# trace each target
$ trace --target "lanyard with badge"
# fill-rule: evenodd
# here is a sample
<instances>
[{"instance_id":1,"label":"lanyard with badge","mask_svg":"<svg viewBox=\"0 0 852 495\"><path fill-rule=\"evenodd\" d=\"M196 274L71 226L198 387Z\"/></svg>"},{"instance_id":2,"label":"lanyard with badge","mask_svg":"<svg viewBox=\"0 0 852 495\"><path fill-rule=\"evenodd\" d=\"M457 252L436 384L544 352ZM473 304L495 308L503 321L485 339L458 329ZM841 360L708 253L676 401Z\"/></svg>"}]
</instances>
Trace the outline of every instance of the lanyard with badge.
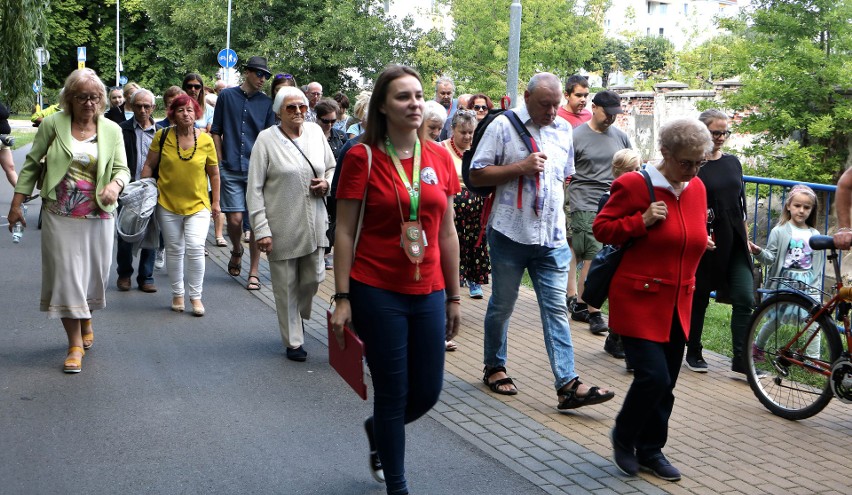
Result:
<instances>
[{"instance_id":1,"label":"lanyard with badge","mask_svg":"<svg viewBox=\"0 0 852 495\"><path fill-rule=\"evenodd\" d=\"M393 188L396 194L401 218L401 246L409 259L416 266L414 280L421 280L420 267L427 244L422 226L419 217L421 181L420 175L421 159L421 151L419 138L415 141L414 150L412 181L409 180L392 143L386 137L385 146L388 155L395 167L396 171L409 195L410 203L408 221L405 221L398 189L395 184Z\"/></svg>"}]
</instances>

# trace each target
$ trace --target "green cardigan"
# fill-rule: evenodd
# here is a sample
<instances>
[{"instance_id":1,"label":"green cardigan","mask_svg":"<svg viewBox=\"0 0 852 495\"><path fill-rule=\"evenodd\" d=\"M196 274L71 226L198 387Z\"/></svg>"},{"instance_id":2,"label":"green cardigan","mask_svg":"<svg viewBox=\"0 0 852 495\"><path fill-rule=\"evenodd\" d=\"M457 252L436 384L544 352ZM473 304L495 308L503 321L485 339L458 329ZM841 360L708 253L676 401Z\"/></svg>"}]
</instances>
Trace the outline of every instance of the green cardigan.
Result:
<instances>
[{"instance_id":1,"label":"green cardigan","mask_svg":"<svg viewBox=\"0 0 852 495\"><path fill-rule=\"evenodd\" d=\"M72 150L71 118L69 114L63 111L47 116L39 127L31 149L27 155L15 189L16 193L31 195L42 174L42 168L46 162L47 166L41 186L41 196L56 201L56 187L66 175L72 159ZM102 205L99 194L107 184L116 179L122 180L124 184L131 182L120 126L100 115L97 122L97 143L98 155L96 189L98 206L105 212L113 212L118 204Z\"/></svg>"}]
</instances>

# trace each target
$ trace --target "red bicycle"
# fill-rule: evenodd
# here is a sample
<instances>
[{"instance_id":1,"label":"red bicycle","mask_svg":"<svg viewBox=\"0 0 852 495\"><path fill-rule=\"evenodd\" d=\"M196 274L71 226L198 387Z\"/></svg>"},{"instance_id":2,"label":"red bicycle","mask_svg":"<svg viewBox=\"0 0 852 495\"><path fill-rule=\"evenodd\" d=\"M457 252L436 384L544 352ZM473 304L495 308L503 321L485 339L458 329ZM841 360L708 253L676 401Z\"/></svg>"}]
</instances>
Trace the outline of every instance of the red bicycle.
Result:
<instances>
[{"instance_id":1,"label":"red bicycle","mask_svg":"<svg viewBox=\"0 0 852 495\"><path fill-rule=\"evenodd\" d=\"M852 362L849 351L852 338L849 313L852 308L852 287L844 287L841 277L837 251L831 236L812 236L809 243L813 250L830 250L827 258L833 264L836 282L830 294L796 280L784 278L770 278L778 288L771 290L760 290L766 297L753 313L746 349L752 349L744 355L748 381L752 390L761 403L774 414L790 420L806 419L822 411L834 396L845 403L852 403Z\"/></svg>"}]
</instances>

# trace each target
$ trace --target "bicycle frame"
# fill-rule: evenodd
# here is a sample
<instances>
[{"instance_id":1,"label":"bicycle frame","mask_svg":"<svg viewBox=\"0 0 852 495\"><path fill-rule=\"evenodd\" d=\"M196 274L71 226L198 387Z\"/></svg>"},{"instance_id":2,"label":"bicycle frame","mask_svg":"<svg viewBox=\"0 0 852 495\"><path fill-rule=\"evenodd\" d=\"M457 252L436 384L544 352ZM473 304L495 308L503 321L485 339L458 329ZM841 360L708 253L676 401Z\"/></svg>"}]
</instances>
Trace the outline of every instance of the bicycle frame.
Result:
<instances>
[{"instance_id":1,"label":"bicycle frame","mask_svg":"<svg viewBox=\"0 0 852 495\"><path fill-rule=\"evenodd\" d=\"M826 304L815 301L815 306L809 313L806 325L782 348L778 349L778 354L790 364L798 366L819 374L830 377L833 363L807 357L803 360L799 356L804 356L803 349L807 348L818 335L818 332L812 332L809 338L797 349L792 349L795 343L815 324L825 315L829 315L829 319L834 321L833 312L838 309L843 323L843 330L846 340L846 354L851 349L852 337L849 314L852 307L852 287L847 287L843 285L837 251L834 247L830 247L830 252L827 257L834 267L835 277L834 294ZM804 291L788 288L770 291L766 293L775 294L781 292L796 293L814 299Z\"/></svg>"}]
</instances>

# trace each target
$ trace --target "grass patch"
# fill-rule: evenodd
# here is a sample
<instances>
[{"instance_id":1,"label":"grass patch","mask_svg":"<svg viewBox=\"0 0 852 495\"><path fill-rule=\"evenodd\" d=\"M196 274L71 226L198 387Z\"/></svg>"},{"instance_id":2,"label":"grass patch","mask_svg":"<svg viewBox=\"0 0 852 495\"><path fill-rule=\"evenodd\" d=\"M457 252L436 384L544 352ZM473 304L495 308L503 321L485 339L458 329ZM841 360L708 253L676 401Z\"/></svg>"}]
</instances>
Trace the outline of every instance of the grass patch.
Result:
<instances>
[{"instance_id":1,"label":"grass patch","mask_svg":"<svg viewBox=\"0 0 852 495\"><path fill-rule=\"evenodd\" d=\"M732 353L730 323L732 307L730 305L717 303L711 299L705 314L705 322L702 337L702 343L704 348L708 350L728 357L732 357ZM525 271L522 280L522 285L531 289L533 288L528 272ZM608 314L608 301L601 310L604 314Z\"/></svg>"},{"instance_id":2,"label":"grass patch","mask_svg":"<svg viewBox=\"0 0 852 495\"><path fill-rule=\"evenodd\" d=\"M12 134L15 138L15 143L12 149L18 149L32 142L36 134L36 127L31 130L12 129Z\"/></svg>"}]
</instances>

